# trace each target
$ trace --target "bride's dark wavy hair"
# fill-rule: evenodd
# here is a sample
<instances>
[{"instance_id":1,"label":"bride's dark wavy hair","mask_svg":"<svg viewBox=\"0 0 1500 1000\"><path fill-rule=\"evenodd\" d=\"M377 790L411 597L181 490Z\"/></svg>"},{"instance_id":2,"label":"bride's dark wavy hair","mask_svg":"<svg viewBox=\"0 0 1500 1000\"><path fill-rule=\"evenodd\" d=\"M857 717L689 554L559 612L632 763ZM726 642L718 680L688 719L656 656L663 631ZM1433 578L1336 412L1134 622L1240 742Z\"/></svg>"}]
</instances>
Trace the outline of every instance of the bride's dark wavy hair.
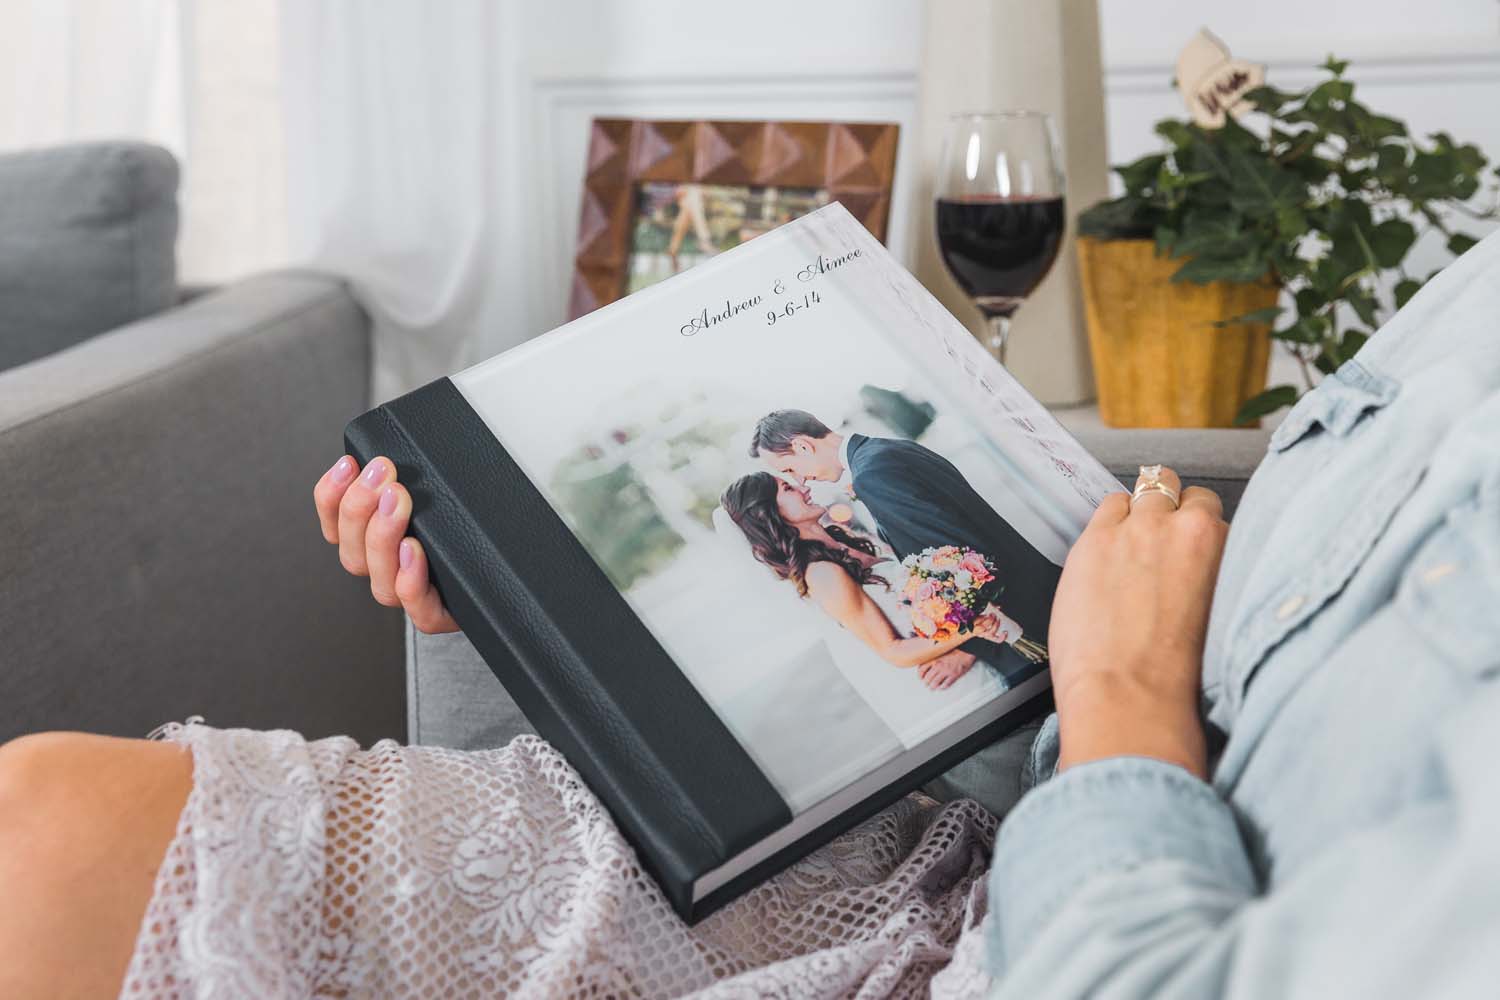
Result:
<instances>
[{"instance_id":1,"label":"bride's dark wavy hair","mask_svg":"<svg viewBox=\"0 0 1500 1000\"><path fill-rule=\"evenodd\" d=\"M818 540L803 539L782 517L777 506L778 479L768 472L758 472L741 477L725 489L720 504L749 541L754 557L773 571L781 579L793 582L800 596L807 597L806 570L813 562L827 561L840 565L859 584L877 583L888 586L888 582L868 568L847 551ZM873 543L836 525L826 525L829 535L842 545L872 556L878 553Z\"/></svg>"}]
</instances>

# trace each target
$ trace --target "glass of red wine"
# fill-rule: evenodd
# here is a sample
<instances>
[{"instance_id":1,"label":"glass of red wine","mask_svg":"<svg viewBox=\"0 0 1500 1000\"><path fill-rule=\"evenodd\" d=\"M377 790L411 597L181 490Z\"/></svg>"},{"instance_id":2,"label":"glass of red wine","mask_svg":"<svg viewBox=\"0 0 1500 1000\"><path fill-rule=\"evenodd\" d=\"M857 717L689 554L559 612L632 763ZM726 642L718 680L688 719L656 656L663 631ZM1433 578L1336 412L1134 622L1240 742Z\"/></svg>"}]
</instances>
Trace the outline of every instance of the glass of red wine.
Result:
<instances>
[{"instance_id":1,"label":"glass of red wine","mask_svg":"<svg viewBox=\"0 0 1500 1000\"><path fill-rule=\"evenodd\" d=\"M936 189L936 224L938 245L946 267L987 318L991 331L987 347L1003 365L1011 315L1048 273L1057 256L1065 227L1064 182L1052 119L1045 113L1032 111L958 113L948 121Z\"/></svg>"}]
</instances>

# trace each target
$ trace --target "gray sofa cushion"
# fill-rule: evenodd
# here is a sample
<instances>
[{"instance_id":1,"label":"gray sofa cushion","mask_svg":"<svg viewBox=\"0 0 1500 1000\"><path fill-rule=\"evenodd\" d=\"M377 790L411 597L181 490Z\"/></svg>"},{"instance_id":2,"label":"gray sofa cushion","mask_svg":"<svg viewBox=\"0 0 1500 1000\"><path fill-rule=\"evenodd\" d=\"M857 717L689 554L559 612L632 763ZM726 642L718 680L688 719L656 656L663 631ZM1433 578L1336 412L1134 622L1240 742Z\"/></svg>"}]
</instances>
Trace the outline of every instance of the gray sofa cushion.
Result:
<instances>
[{"instance_id":1,"label":"gray sofa cushion","mask_svg":"<svg viewBox=\"0 0 1500 1000\"><path fill-rule=\"evenodd\" d=\"M177 164L168 151L141 143L108 141L0 155L0 371L54 352L98 334L169 308L176 300Z\"/></svg>"}]
</instances>

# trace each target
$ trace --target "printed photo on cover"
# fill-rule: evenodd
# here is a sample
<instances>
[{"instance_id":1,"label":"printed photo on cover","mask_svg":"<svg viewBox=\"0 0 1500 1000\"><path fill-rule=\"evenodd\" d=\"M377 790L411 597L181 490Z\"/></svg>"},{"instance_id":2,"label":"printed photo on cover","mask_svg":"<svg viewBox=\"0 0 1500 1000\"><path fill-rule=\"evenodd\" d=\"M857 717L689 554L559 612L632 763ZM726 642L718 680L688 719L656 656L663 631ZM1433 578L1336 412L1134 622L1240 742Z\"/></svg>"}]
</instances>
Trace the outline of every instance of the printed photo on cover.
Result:
<instances>
[{"instance_id":1,"label":"printed photo on cover","mask_svg":"<svg viewBox=\"0 0 1500 1000\"><path fill-rule=\"evenodd\" d=\"M607 326L591 317L485 366L459 382L475 407L659 641L795 809L801 811L981 708L1045 667L1051 602L1076 517L1060 515L1068 488L1061 477L1030 474L1041 460L1008 443L1014 424L977 419L913 361L905 316L868 310L859 284L896 265L861 257L800 287L795 276L808 263L809 251L774 234L742 247L746 266L685 274L614 306ZM696 330L687 321L703 303L742 302L745 284L770 287L780 274L796 285L797 309L777 314L766 302Z\"/></svg>"}]
</instances>

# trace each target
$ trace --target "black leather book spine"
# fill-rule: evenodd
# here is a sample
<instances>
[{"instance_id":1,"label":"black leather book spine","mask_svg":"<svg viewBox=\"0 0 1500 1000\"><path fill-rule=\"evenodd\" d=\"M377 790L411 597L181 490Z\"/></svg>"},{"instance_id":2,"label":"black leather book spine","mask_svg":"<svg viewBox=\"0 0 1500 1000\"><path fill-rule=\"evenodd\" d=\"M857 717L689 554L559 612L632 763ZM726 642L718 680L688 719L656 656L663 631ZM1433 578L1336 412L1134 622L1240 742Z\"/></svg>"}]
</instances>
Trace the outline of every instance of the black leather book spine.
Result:
<instances>
[{"instance_id":1,"label":"black leather book spine","mask_svg":"<svg viewBox=\"0 0 1500 1000\"><path fill-rule=\"evenodd\" d=\"M410 531L425 547L433 580L451 613L539 733L561 751L605 805L680 915L695 921L729 896L694 906L694 880L792 820L787 804L450 380L445 377L352 420L345 432L346 447L362 464L379 454L391 459L414 504Z\"/></svg>"}]
</instances>

